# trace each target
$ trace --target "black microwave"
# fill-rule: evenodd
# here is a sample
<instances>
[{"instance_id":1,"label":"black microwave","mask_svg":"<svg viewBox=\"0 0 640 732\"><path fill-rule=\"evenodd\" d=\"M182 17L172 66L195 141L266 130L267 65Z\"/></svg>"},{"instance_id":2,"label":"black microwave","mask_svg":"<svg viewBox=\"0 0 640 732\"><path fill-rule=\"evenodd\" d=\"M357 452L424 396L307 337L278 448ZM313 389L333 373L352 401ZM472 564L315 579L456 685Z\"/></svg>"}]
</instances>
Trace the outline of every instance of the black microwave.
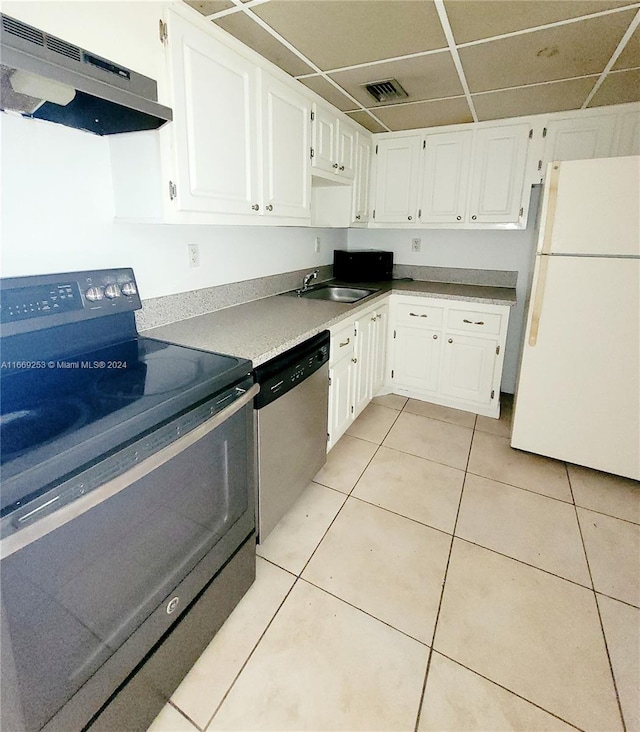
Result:
<instances>
[{"instance_id":1,"label":"black microwave","mask_svg":"<svg viewBox=\"0 0 640 732\"><path fill-rule=\"evenodd\" d=\"M392 279L393 261L393 252L378 250L362 250L356 251L334 250L333 273L334 278L346 282L374 282Z\"/></svg>"}]
</instances>

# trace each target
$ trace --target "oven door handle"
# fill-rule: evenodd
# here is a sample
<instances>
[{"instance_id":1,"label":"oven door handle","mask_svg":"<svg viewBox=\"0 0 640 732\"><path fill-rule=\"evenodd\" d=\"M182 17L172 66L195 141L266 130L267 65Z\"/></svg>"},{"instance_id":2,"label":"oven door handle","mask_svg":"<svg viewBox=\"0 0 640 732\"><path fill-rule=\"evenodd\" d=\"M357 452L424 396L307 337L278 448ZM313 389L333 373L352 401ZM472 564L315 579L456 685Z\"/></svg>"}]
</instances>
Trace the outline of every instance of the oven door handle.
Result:
<instances>
[{"instance_id":1,"label":"oven door handle","mask_svg":"<svg viewBox=\"0 0 640 732\"><path fill-rule=\"evenodd\" d=\"M253 400L260 390L260 386L256 383L248 390L237 389L241 396L212 417L186 434L120 475L107 482L98 488L53 512L38 519L37 515L38 509L24 515L21 520L33 519L34 523L26 525L18 531L8 536L0 541L0 557L4 558L27 546L88 511L154 471L213 431ZM57 499L53 498L41 507L44 508L50 505Z\"/></svg>"}]
</instances>

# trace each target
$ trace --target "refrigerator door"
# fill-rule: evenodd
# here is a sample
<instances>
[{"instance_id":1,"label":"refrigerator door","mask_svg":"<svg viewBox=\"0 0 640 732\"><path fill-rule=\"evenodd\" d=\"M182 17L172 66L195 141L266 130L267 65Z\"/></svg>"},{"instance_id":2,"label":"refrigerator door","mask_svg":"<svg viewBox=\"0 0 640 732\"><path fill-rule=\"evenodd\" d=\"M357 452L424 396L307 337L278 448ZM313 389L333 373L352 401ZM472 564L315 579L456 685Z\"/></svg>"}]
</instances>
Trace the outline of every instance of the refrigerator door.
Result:
<instances>
[{"instance_id":1,"label":"refrigerator door","mask_svg":"<svg viewBox=\"0 0 640 732\"><path fill-rule=\"evenodd\" d=\"M640 479L640 259L537 256L536 265L515 407L512 440L513 447L631 478Z\"/></svg>"},{"instance_id":2,"label":"refrigerator door","mask_svg":"<svg viewBox=\"0 0 640 732\"><path fill-rule=\"evenodd\" d=\"M542 217L543 225L538 245L538 252L555 255L612 256L640 256L640 156L558 162L549 163Z\"/></svg>"}]
</instances>

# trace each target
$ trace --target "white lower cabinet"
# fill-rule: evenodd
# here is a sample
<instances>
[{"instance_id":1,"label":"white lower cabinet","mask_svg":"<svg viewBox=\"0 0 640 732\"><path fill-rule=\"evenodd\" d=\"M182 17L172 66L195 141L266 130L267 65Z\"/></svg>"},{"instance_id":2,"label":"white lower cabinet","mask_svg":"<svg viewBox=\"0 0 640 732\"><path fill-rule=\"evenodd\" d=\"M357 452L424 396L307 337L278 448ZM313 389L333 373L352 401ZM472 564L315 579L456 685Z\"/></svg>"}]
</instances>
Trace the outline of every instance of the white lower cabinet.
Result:
<instances>
[{"instance_id":1,"label":"white lower cabinet","mask_svg":"<svg viewBox=\"0 0 640 732\"><path fill-rule=\"evenodd\" d=\"M509 306L415 297L393 296L392 301L392 336L389 341L391 352L390 390L399 394L492 417L499 417L499 395L509 314Z\"/></svg>"},{"instance_id":2,"label":"white lower cabinet","mask_svg":"<svg viewBox=\"0 0 640 732\"><path fill-rule=\"evenodd\" d=\"M380 390L384 383L386 356L388 306L386 302L378 305L342 322L331 328L330 362L329 369L329 420L328 449L332 448L353 421Z\"/></svg>"}]
</instances>

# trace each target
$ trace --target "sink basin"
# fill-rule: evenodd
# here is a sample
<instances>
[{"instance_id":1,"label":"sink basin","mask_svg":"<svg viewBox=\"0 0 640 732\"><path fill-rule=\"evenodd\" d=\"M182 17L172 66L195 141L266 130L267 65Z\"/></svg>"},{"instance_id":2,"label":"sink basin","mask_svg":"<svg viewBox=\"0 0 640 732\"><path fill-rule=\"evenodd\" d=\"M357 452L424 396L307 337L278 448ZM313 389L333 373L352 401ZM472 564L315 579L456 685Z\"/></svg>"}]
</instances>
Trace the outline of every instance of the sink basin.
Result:
<instances>
[{"instance_id":1,"label":"sink basin","mask_svg":"<svg viewBox=\"0 0 640 732\"><path fill-rule=\"evenodd\" d=\"M354 287L331 285L322 285L303 292L297 292L298 296L307 299L315 299L346 303L354 303L378 291L377 290Z\"/></svg>"}]
</instances>

